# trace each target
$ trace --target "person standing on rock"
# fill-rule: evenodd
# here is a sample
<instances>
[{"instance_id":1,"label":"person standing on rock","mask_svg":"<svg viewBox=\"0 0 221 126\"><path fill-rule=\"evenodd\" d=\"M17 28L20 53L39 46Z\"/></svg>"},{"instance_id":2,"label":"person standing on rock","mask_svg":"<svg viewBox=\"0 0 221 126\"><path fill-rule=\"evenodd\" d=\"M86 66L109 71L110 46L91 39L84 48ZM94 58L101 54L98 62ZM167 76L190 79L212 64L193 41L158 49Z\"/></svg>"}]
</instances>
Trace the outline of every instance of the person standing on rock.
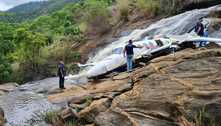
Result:
<instances>
[{"instance_id":1,"label":"person standing on rock","mask_svg":"<svg viewBox=\"0 0 221 126\"><path fill-rule=\"evenodd\" d=\"M126 57L127 63L127 72L132 72L133 66L133 57L134 53L133 49L136 48L143 48L141 47L140 47L133 45L133 41L131 40L129 40L128 44L125 46L124 51L124 57Z\"/></svg>"},{"instance_id":2,"label":"person standing on rock","mask_svg":"<svg viewBox=\"0 0 221 126\"><path fill-rule=\"evenodd\" d=\"M195 30L196 34L200 36L201 37L205 36L204 35L204 26L202 22L204 20L201 18L200 17L199 22L198 20L196 27L195 25ZM200 41L199 43L199 47L203 47L204 41Z\"/></svg>"},{"instance_id":3,"label":"person standing on rock","mask_svg":"<svg viewBox=\"0 0 221 126\"><path fill-rule=\"evenodd\" d=\"M66 75L65 66L63 61L60 61L58 65L58 71L57 75L59 76L59 88L61 89L65 89L64 85L65 75Z\"/></svg>"}]
</instances>

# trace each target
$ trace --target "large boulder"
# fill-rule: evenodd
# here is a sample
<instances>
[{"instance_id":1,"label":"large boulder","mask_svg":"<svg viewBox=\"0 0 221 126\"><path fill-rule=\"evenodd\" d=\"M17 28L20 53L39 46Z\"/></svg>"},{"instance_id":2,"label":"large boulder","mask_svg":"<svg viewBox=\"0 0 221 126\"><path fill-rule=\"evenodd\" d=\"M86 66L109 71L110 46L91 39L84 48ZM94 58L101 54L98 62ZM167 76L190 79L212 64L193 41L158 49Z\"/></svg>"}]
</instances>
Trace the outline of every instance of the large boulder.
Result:
<instances>
[{"instance_id":1,"label":"large boulder","mask_svg":"<svg viewBox=\"0 0 221 126\"><path fill-rule=\"evenodd\" d=\"M4 84L1 84L0 87L0 95L3 95L4 94L12 91L15 90L18 85L17 83L8 83Z\"/></svg>"},{"instance_id":2,"label":"large boulder","mask_svg":"<svg viewBox=\"0 0 221 126\"><path fill-rule=\"evenodd\" d=\"M203 50L199 51L193 50L186 50L179 52L174 56L170 55L162 57L152 60L148 66L137 70L133 73L134 86L132 90L122 94L114 99L110 108L96 117L96 125L101 126L147 126L174 126L178 125L182 126L187 125L191 125L194 121L199 113L206 113L207 119L211 120L215 119L215 122L221 125L220 119L221 117L221 103L220 105L221 97L221 49L212 49L210 50Z\"/></svg>"},{"instance_id":3,"label":"large boulder","mask_svg":"<svg viewBox=\"0 0 221 126\"><path fill-rule=\"evenodd\" d=\"M101 99L97 100L96 100L91 103L90 106L89 106L82 110L78 113L78 117L87 121L88 122L92 123L95 122L95 119L98 114L102 112L104 112L110 107L111 103L110 99L106 98Z\"/></svg>"}]
</instances>

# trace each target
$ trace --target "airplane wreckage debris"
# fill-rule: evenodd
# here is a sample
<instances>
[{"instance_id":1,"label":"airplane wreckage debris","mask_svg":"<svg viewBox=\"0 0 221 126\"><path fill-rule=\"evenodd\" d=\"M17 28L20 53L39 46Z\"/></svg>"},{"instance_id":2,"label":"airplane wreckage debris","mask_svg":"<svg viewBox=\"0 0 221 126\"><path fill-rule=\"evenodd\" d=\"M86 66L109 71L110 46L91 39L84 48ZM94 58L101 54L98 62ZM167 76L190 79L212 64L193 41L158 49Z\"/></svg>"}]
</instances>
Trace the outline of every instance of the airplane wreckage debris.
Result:
<instances>
[{"instance_id":1,"label":"airplane wreckage debris","mask_svg":"<svg viewBox=\"0 0 221 126\"><path fill-rule=\"evenodd\" d=\"M211 42L217 44L217 45L221 45L221 39L215 38L205 37L201 37L188 34L183 34L185 35L170 36L157 38L150 40L148 38L142 39L144 40L134 42L133 44L137 46L141 46L144 48L135 48L134 51L134 58L135 66L142 66L146 65L147 61L148 61L154 58L172 53L174 53L177 51L187 48L192 47L192 48L197 46L197 42L203 41L208 42L206 43ZM79 80L76 82L87 82L88 78L96 78L96 79L100 78L104 78L104 74L105 75L115 72L113 73L117 74L117 72L121 72L125 71L126 62L125 58L123 54L124 46L120 46L118 47L113 49L111 54L107 57L100 61L87 64L78 64L80 68L81 67L87 68L88 69L84 72L78 75L72 75L67 77L66 79L73 80Z\"/></svg>"}]
</instances>

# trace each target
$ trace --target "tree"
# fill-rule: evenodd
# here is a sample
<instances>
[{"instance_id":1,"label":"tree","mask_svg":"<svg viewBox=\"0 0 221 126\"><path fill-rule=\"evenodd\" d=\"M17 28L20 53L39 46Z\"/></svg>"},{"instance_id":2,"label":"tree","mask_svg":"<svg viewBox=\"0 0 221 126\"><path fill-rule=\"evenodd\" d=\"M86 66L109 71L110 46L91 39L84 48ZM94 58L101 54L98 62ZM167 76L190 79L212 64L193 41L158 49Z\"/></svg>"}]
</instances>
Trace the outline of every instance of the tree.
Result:
<instances>
[{"instance_id":1,"label":"tree","mask_svg":"<svg viewBox=\"0 0 221 126\"><path fill-rule=\"evenodd\" d=\"M15 51L14 55L16 59L15 60L19 62L21 65L24 64L30 69L34 72L38 72L39 70L39 65L41 64L42 60L40 50L41 52L41 48L42 48L47 44L47 40L46 36L45 36L40 33L27 31L26 29L22 28L18 29L17 28L15 35L15 39L17 43L21 43L18 46L17 50Z\"/></svg>"},{"instance_id":2,"label":"tree","mask_svg":"<svg viewBox=\"0 0 221 126\"><path fill-rule=\"evenodd\" d=\"M9 23L0 23L0 64L1 62L0 67L0 83L9 81L11 77L10 74L11 76L12 71L11 66L10 64L12 60L9 54L13 51L15 47L13 34L14 34L14 28L13 26L8 24Z\"/></svg>"}]
</instances>

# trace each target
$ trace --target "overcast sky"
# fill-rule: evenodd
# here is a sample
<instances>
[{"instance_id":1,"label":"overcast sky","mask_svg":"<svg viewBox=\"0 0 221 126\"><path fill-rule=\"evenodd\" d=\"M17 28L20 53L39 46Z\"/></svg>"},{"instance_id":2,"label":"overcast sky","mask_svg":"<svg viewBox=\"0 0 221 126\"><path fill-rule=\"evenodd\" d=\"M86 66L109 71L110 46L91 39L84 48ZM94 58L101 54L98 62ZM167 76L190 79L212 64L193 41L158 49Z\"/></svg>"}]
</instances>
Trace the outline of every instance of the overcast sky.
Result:
<instances>
[{"instance_id":1,"label":"overcast sky","mask_svg":"<svg viewBox=\"0 0 221 126\"><path fill-rule=\"evenodd\" d=\"M41 1L39 0L0 0L0 11L3 11L11 8L20 4L26 3L32 1Z\"/></svg>"}]
</instances>

